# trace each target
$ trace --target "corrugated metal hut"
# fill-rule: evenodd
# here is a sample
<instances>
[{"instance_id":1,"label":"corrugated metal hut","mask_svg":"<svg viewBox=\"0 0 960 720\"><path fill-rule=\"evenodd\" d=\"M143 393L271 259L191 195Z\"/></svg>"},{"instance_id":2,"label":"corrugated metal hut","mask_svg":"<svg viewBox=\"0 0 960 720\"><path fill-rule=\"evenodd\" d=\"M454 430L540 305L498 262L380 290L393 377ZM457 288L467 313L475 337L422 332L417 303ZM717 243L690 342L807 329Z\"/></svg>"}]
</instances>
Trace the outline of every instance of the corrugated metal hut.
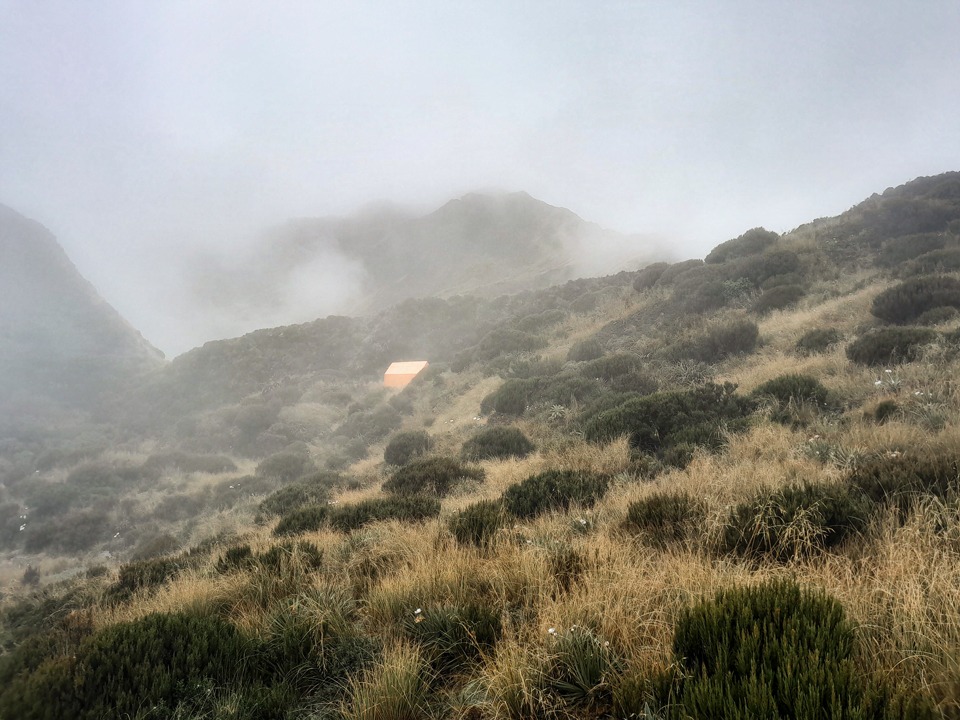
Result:
<instances>
[{"instance_id":1,"label":"corrugated metal hut","mask_svg":"<svg viewBox=\"0 0 960 720\"><path fill-rule=\"evenodd\" d=\"M402 361L392 363L384 374L384 386L390 388L403 388L408 384L420 373L429 366L427 361Z\"/></svg>"}]
</instances>

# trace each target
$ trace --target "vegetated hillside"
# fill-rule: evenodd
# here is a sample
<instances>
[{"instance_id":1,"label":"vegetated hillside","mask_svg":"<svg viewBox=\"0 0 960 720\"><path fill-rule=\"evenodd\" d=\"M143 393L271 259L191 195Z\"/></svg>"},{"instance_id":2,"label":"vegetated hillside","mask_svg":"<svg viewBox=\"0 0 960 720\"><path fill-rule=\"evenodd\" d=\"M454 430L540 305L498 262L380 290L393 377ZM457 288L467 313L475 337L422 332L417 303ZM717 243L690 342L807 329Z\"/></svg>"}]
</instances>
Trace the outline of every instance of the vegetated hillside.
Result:
<instances>
[{"instance_id":1,"label":"vegetated hillside","mask_svg":"<svg viewBox=\"0 0 960 720\"><path fill-rule=\"evenodd\" d=\"M116 390L119 381L160 364L163 355L154 348L112 308L78 272L50 232L37 223L0 204L0 286L4 290L0 306L0 413L4 427L11 426L9 417L41 411L47 405L85 408L96 403L105 392Z\"/></svg>"},{"instance_id":2,"label":"vegetated hillside","mask_svg":"<svg viewBox=\"0 0 960 720\"><path fill-rule=\"evenodd\" d=\"M9 599L1 610L0 717L126 717L149 711L168 717L339 717L956 718L960 635L960 391L960 265L955 264L960 204L948 198L955 175L917 181L783 236L757 228L719 246L703 261L665 265L472 307L462 334L445 335L430 322L456 306L440 300L422 315L410 351L435 348L447 358L399 393L380 389L371 359L383 344L392 316L279 329L200 349L177 372L198 386L229 378L190 409L170 434L109 447L19 448L4 467L3 544L25 566L6 573ZM309 365L314 353L353 369L347 377ZM86 576L55 582L69 562L94 564ZM316 329L343 337L335 356ZM163 375L154 388L173 392L176 375ZM894 230L869 217L889 211Z\"/></svg>"},{"instance_id":3,"label":"vegetated hillside","mask_svg":"<svg viewBox=\"0 0 960 720\"><path fill-rule=\"evenodd\" d=\"M335 305L338 312L353 315L373 314L410 298L445 298L463 294L489 298L504 294L545 287L581 276L600 274L662 258L665 254L650 239L608 231L585 221L567 209L550 206L523 193L497 194L472 193L449 202L430 214L419 216L384 206L342 218L306 218L294 220L271 230L251 255L204 266L196 284L200 301L229 314L244 313L276 322L279 316L295 321L317 316L320 308Z\"/></svg>"}]
</instances>

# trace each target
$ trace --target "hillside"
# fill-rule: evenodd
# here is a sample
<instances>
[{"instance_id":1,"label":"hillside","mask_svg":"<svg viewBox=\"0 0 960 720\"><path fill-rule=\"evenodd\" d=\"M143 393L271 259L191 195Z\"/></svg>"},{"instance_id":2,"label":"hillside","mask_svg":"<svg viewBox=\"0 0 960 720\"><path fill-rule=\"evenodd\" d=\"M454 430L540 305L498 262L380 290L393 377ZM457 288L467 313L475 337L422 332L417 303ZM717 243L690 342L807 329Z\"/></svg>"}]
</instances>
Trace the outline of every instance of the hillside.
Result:
<instances>
[{"instance_id":1,"label":"hillside","mask_svg":"<svg viewBox=\"0 0 960 720\"><path fill-rule=\"evenodd\" d=\"M4 416L4 427L10 426L9 416L43 411L44 407L89 408L102 400L104 394L116 390L118 384L145 370L159 365L163 356L122 318L77 271L51 233L37 223L0 204L0 285L3 289L3 301L0 305L0 416Z\"/></svg>"},{"instance_id":2,"label":"hillside","mask_svg":"<svg viewBox=\"0 0 960 720\"><path fill-rule=\"evenodd\" d=\"M666 253L649 238L622 235L587 222L567 209L551 206L524 193L472 193L450 201L431 213L418 215L382 205L343 218L300 218L268 230L250 253L226 260L209 259L199 270L195 285L199 304L213 312L276 323L279 318L306 320L335 308L337 313L356 315L374 314L410 298L445 298L464 294L487 298L555 285L582 276L606 273L663 258Z\"/></svg>"},{"instance_id":3,"label":"hillside","mask_svg":"<svg viewBox=\"0 0 960 720\"><path fill-rule=\"evenodd\" d=\"M61 717L516 718L955 718L960 710L960 391L960 172L887 189L835 218L821 218L782 236L757 227L719 245L706 257L491 299L462 297L410 300L366 318L332 317L207 344L152 372L117 410L126 413L116 436L91 431L82 442L6 445L0 513L5 603L0 608L0 718L42 717L52 705ZM385 390L378 381L387 360L429 358L431 368L401 392Z\"/></svg>"}]
</instances>

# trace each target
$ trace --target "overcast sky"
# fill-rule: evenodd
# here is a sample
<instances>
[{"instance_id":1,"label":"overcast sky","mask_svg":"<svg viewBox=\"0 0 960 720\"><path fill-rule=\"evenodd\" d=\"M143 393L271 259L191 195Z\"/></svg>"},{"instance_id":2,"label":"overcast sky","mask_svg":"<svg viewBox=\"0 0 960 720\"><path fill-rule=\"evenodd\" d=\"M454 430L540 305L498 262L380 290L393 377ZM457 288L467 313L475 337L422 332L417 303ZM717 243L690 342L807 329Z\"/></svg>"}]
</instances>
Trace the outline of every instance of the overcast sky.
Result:
<instances>
[{"instance_id":1,"label":"overcast sky","mask_svg":"<svg viewBox=\"0 0 960 720\"><path fill-rule=\"evenodd\" d=\"M523 191L614 230L664 235L691 257L756 225L783 232L816 217L838 214L871 194L916 177L960 168L960 1L812 1L589 2L372 2L212 0L0 0L0 200L48 226L98 290L156 345L175 354L198 342L186 329L181 278L195 248L233 250L263 228L289 217L350 213L370 201L389 200L429 209L476 187Z\"/></svg>"}]
</instances>

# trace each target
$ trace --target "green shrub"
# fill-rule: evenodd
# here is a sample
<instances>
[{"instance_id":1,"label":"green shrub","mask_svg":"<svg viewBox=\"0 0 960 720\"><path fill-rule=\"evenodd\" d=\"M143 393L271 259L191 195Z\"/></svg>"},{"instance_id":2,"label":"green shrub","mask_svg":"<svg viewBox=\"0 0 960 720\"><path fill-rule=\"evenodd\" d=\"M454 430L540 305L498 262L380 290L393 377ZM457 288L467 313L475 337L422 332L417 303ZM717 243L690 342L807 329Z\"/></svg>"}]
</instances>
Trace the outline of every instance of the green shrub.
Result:
<instances>
[{"instance_id":1,"label":"green shrub","mask_svg":"<svg viewBox=\"0 0 960 720\"><path fill-rule=\"evenodd\" d=\"M552 470L529 477L520 483L512 485L503 493L503 502L507 512L520 519L530 518L554 510L566 510L573 504L591 507L603 497L609 485L609 477L585 472Z\"/></svg>"},{"instance_id":2,"label":"green shrub","mask_svg":"<svg viewBox=\"0 0 960 720\"><path fill-rule=\"evenodd\" d=\"M379 442L403 424L402 414L385 402L369 410L357 409L349 413L346 419L337 429L335 433L337 436L354 439L362 438L364 450L370 443Z\"/></svg>"},{"instance_id":3,"label":"green shrub","mask_svg":"<svg viewBox=\"0 0 960 720\"><path fill-rule=\"evenodd\" d=\"M451 457L435 456L413 461L397 470L383 485L383 491L395 495L405 495L428 494L438 497L445 497L455 484L464 480L482 481L484 474L483 469L470 467Z\"/></svg>"},{"instance_id":4,"label":"green shrub","mask_svg":"<svg viewBox=\"0 0 960 720\"><path fill-rule=\"evenodd\" d=\"M960 459L952 455L935 455L931 457L922 457L906 454L877 459L864 464L851 472L847 481L874 503L888 503L905 510L923 496L932 496L943 499L956 498L960 489Z\"/></svg>"},{"instance_id":5,"label":"green shrub","mask_svg":"<svg viewBox=\"0 0 960 720\"><path fill-rule=\"evenodd\" d=\"M573 362L582 362L595 360L603 356L603 346L596 339L587 339L576 343L570 348L567 354L567 360Z\"/></svg>"},{"instance_id":6,"label":"green shrub","mask_svg":"<svg viewBox=\"0 0 960 720\"><path fill-rule=\"evenodd\" d=\"M410 522L419 522L440 515L440 501L435 497L419 495L402 495L395 497L376 498L349 505L336 506L329 514L329 523L333 528L343 532L349 532L373 522L391 520Z\"/></svg>"},{"instance_id":7,"label":"green shrub","mask_svg":"<svg viewBox=\"0 0 960 720\"><path fill-rule=\"evenodd\" d=\"M96 545L109 540L113 537L115 523L108 513L96 509L72 510L56 519L43 521L28 519L24 536L24 549L29 553L51 550L57 552L74 554L88 551Z\"/></svg>"},{"instance_id":8,"label":"green shrub","mask_svg":"<svg viewBox=\"0 0 960 720\"><path fill-rule=\"evenodd\" d=\"M761 253L775 244L779 238L778 234L760 227L749 230L737 238L722 243L714 248L705 258L705 262L709 264L716 264Z\"/></svg>"},{"instance_id":9,"label":"green shrub","mask_svg":"<svg viewBox=\"0 0 960 720\"><path fill-rule=\"evenodd\" d=\"M317 470L307 455L298 453L282 452L271 455L259 463L255 472L258 477L275 479L281 482L291 482Z\"/></svg>"},{"instance_id":10,"label":"green shrub","mask_svg":"<svg viewBox=\"0 0 960 720\"><path fill-rule=\"evenodd\" d=\"M894 268L922 255L939 250L944 246L946 239L942 233L925 233L892 238L884 242L876 257L876 265L883 267Z\"/></svg>"},{"instance_id":11,"label":"green shrub","mask_svg":"<svg viewBox=\"0 0 960 720\"><path fill-rule=\"evenodd\" d=\"M887 322L902 325L910 323L924 313L935 308L946 307L960 308L960 280L946 276L933 275L912 278L882 292L874 298L870 312L876 317Z\"/></svg>"},{"instance_id":12,"label":"green shrub","mask_svg":"<svg viewBox=\"0 0 960 720\"><path fill-rule=\"evenodd\" d=\"M847 486L832 484L805 484L788 486L777 490L761 490L749 500L739 504L733 509L721 542L721 551L751 558L766 557L782 561L808 556L821 550L835 548L864 529L871 513L871 507L859 494L851 492Z\"/></svg>"},{"instance_id":13,"label":"green shrub","mask_svg":"<svg viewBox=\"0 0 960 720\"><path fill-rule=\"evenodd\" d=\"M780 285L766 290L755 300L751 306L752 311L758 314L765 314L772 311L787 308L797 303L807 292L801 285L790 284Z\"/></svg>"},{"instance_id":14,"label":"green shrub","mask_svg":"<svg viewBox=\"0 0 960 720\"><path fill-rule=\"evenodd\" d=\"M691 259L684 261L674 263L665 268L655 283L655 287L664 287L672 285L682 276L692 270L697 270L704 265L704 261L699 259Z\"/></svg>"},{"instance_id":15,"label":"green shrub","mask_svg":"<svg viewBox=\"0 0 960 720\"><path fill-rule=\"evenodd\" d=\"M767 398L774 403L772 418L779 422L796 426L805 425L808 418L804 418L803 411L818 411L830 409L833 405L829 391L814 377L792 373L779 376L764 383L754 390L752 394L755 398Z\"/></svg>"},{"instance_id":16,"label":"green shrub","mask_svg":"<svg viewBox=\"0 0 960 720\"><path fill-rule=\"evenodd\" d=\"M338 473L327 471L320 471L300 481L282 488L268 495L260 504L258 508L258 522L267 517L285 515L297 509L307 505L322 505L328 501L332 489L342 484L342 478Z\"/></svg>"},{"instance_id":17,"label":"green shrub","mask_svg":"<svg viewBox=\"0 0 960 720\"><path fill-rule=\"evenodd\" d=\"M481 500L465 507L451 517L448 524L449 529L459 544L464 545L471 544L478 547L487 547L493 542L500 529L506 525L507 519L503 505L500 500Z\"/></svg>"},{"instance_id":18,"label":"green shrub","mask_svg":"<svg viewBox=\"0 0 960 720\"><path fill-rule=\"evenodd\" d=\"M636 356L628 353L618 353L601 357L587 363L581 367L580 372L584 377L593 378L609 381L620 376L637 371L641 365L640 359Z\"/></svg>"},{"instance_id":19,"label":"green shrub","mask_svg":"<svg viewBox=\"0 0 960 720\"><path fill-rule=\"evenodd\" d=\"M426 454L431 446L431 439L428 432L422 431L410 431L398 433L391 438L384 451L384 459L388 464L400 466L405 465L413 459Z\"/></svg>"},{"instance_id":20,"label":"green shrub","mask_svg":"<svg viewBox=\"0 0 960 720\"><path fill-rule=\"evenodd\" d=\"M887 365L915 361L921 356L923 348L937 339L937 332L927 328L899 327L897 328L881 328L867 333L848 345L846 352L848 359L855 363L865 365Z\"/></svg>"},{"instance_id":21,"label":"green shrub","mask_svg":"<svg viewBox=\"0 0 960 720\"><path fill-rule=\"evenodd\" d=\"M694 498L689 493L677 491L664 491L631 503L628 507L625 525L630 531L642 534L645 540L652 545L662 547L675 542L681 542L690 537L697 524L704 519L706 510L704 504Z\"/></svg>"},{"instance_id":22,"label":"green shrub","mask_svg":"<svg viewBox=\"0 0 960 720\"><path fill-rule=\"evenodd\" d=\"M950 247L926 253L917 257L905 265L899 274L904 277L910 277L935 273L943 273L960 271L960 248Z\"/></svg>"},{"instance_id":23,"label":"green shrub","mask_svg":"<svg viewBox=\"0 0 960 720\"><path fill-rule=\"evenodd\" d=\"M492 459L503 459L513 457L523 458L533 452L535 448L533 444L520 429L512 426L495 426L481 431L465 442L460 453L466 460L477 461Z\"/></svg>"},{"instance_id":24,"label":"green shrub","mask_svg":"<svg viewBox=\"0 0 960 720\"><path fill-rule=\"evenodd\" d=\"M231 547L227 549L217 563L217 573L224 574L239 570L252 568L256 564L256 559L249 544L244 544Z\"/></svg>"},{"instance_id":25,"label":"green shrub","mask_svg":"<svg viewBox=\"0 0 960 720\"><path fill-rule=\"evenodd\" d=\"M878 424L883 424L896 417L901 413L901 409L898 403L892 400L884 400L877 404L873 412L873 420Z\"/></svg>"},{"instance_id":26,"label":"green shrub","mask_svg":"<svg viewBox=\"0 0 960 720\"><path fill-rule=\"evenodd\" d=\"M633 285L634 289L639 292L649 289L655 286L657 282L670 265L664 261L646 266L638 272L634 280Z\"/></svg>"},{"instance_id":27,"label":"green shrub","mask_svg":"<svg viewBox=\"0 0 960 720\"><path fill-rule=\"evenodd\" d=\"M670 446L684 443L716 448L722 444L723 432L745 429L754 405L750 399L737 396L733 384L721 385L709 384L688 390L663 392L633 399L596 415L584 425L584 437L591 442L608 442L624 434L629 435L631 446L643 452L656 454Z\"/></svg>"},{"instance_id":28,"label":"green shrub","mask_svg":"<svg viewBox=\"0 0 960 720\"><path fill-rule=\"evenodd\" d=\"M935 717L929 703L871 683L859 669L855 650L855 631L838 601L818 591L803 590L792 581L778 580L750 588L735 588L719 592L715 598L683 611L675 626L673 649L682 673L671 718L710 718L714 720L742 720L748 718L791 718L810 720L826 717L883 720Z\"/></svg>"},{"instance_id":29,"label":"green shrub","mask_svg":"<svg viewBox=\"0 0 960 720\"><path fill-rule=\"evenodd\" d=\"M529 379L510 379L505 382L497 389L484 398L480 408L482 413L487 414L494 412L501 414L519 416L525 412L530 401L530 397L536 385L536 381Z\"/></svg>"},{"instance_id":30,"label":"green shrub","mask_svg":"<svg viewBox=\"0 0 960 720\"><path fill-rule=\"evenodd\" d=\"M922 326L936 325L954 320L960 313L959 309L952 307L944 306L942 307L934 308L923 313L916 319L916 324Z\"/></svg>"},{"instance_id":31,"label":"green shrub","mask_svg":"<svg viewBox=\"0 0 960 720\"><path fill-rule=\"evenodd\" d=\"M542 337L514 329L501 327L493 330L483 338L473 352L473 360L481 362L492 360L502 355L532 352L546 347L547 343Z\"/></svg>"},{"instance_id":32,"label":"green shrub","mask_svg":"<svg viewBox=\"0 0 960 720\"><path fill-rule=\"evenodd\" d=\"M151 589L164 584L176 577L191 564L186 557L160 557L126 564L120 567L117 580L107 590L107 597L113 601L125 601L138 591L146 589Z\"/></svg>"},{"instance_id":33,"label":"green shrub","mask_svg":"<svg viewBox=\"0 0 960 720\"><path fill-rule=\"evenodd\" d=\"M827 351L831 345L838 343L842 340L842 334L836 328L816 328L805 333L797 340L796 347L799 353L808 355L822 353Z\"/></svg>"},{"instance_id":34,"label":"green shrub","mask_svg":"<svg viewBox=\"0 0 960 720\"><path fill-rule=\"evenodd\" d=\"M328 505L309 505L292 511L283 516L273 532L276 537L300 534L317 530L324 525L329 515Z\"/></svg>"},{"instance_id":35,"label":"green shrub","mask_svg":"<svg viewBox=\"0 0 960 720\"><path fill-rule=\"evenodd\" d=\"M185 613L162 614L155 613L138 620L109 626L83 641L71 657L54 657L3 691L2 704L5 717L32 718L68 718L80 720L117 720L143 716L144 709L150 709L154 717L171 716L174 708L188 711L199 706L209 683L219 686L244 682L245 669L253 648L251 642L229 623L217 617Z\"/></svg>"},{"instance_id":36,"label":"green shrub","mask_svg":"<svg viewBox=\"0 0 960 720\"><path fill-rule=\"evenodd\" d=\"M695 360L711 364L720 362L730 356L740 354L750 354L756 347L759 336L759 329L756 323L750 320L740 319L714 325L701 334L679 342L672 349L671 356L676 360Z\"/></svg>"}]
</instances>

